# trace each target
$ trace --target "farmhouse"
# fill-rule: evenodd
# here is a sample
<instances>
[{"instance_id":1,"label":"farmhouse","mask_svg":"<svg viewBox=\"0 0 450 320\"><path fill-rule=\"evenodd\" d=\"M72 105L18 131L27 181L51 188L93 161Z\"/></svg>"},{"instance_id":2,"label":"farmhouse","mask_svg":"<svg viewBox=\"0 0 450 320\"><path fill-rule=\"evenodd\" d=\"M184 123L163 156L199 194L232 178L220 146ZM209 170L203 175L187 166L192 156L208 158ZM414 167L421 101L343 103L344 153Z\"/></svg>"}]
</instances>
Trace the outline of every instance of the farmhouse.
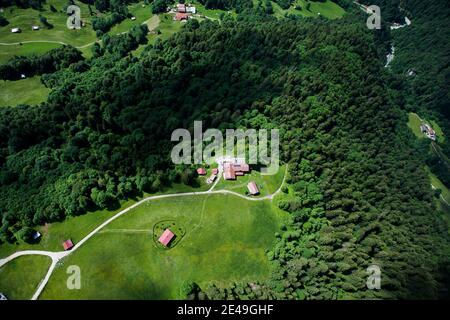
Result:
<instances>
[{"instance_id":1,"label":"farmhouse","mask_svg":"<svg viewBox=\"0 0 450 320\"><path fill-rule=\"evenodd\" d=\"M179 21L186 20L188 19L188 15L186 13L182 13L178 12L177 14L176 12L175 19L175 20Z\"/></svg>"},{"instance_id":2,"label":"farmhouse","mask_svg":"<svg viewBox=\"0 0 450 320\"><path fill-rule=\"evenodd\" d=\"M236 176L242 176L250 170L248 164L235 162L236 163L225 162L224 165L224 171L223 176L225 180L232 180L236 179Z\"/></svg>"},{"instance_id":3,"label":"farmhouse","mask_svg":"<svg viewBox=\"0 0 450 320\"><path fill-rule=\"evenodd\" d=\"M197 171L198 175L206 175L206 171L205 168L198 168Z\"/></svg>"},{"instance_id":4,"label":"farmhouse","mask_svg":"<svg viewBox=\"0 0 450 320\"><path fill-rule=\"evenodd\" d=\"M248 183L247 187L249 191L250 194L253 195L257 195L259 194L259 190L255 182L253 181L252 181Z\"/></svg>"},{"instance_id":5,"label":"farmhouse","mask_svg":"<svg viewBox=\"0 0 450 320\"><path fill-rule=\"evenodd\" d=\"M196 12L196 8L193 6L188 6L185 4L178 3L176 7L176 9L172 9L171 12L175 12L176 14L174 18L175 20L179 21L186 20L189 18L189 14L195 14Z\"/></svg>"},{"instance_id":6,"label":"farmhouse","mask_svg":"<svg viewBox=\"0 0 450 320\"><path fill-rule=\"evenodd\" d=\"M434 140L436 139L436 135L434 130L431 127L431 126L425 123L422 123L420 126L421 131L429 138L432 140Z\"/></svg>"},{"instance_id":7,"label":"farmhouse","mask_svg":"<svg viewBox=\"0 0 450 320\"><path fill-rule=\"evenodd\" d=\"M65 251L72 249L74 245L72 241L70 240L72 239L69 239L63 242L63 247Z\"/></svg>"},{"instance_id":8,"label":"farmhouse","mask_svg":"<svg viewBox=\"0 0 450 320\"><path fill-rule=\"evenodd\" d=\"M16 28L12 28L11 31L13 33L20 33L21 31L21 29L17 27Z\"/></svg>"},{"instance_id":9,"label":"farmhouse","mask_svg":"<svg viewBox=\"0 0 450 320\"><path fill-rule=\"evenodd\" d=\"M170 229L167 228L162 234L159 239L159 242L166 247L167 247L170 242L174 237L175 236Z\"/></svg>"}]
</instances>

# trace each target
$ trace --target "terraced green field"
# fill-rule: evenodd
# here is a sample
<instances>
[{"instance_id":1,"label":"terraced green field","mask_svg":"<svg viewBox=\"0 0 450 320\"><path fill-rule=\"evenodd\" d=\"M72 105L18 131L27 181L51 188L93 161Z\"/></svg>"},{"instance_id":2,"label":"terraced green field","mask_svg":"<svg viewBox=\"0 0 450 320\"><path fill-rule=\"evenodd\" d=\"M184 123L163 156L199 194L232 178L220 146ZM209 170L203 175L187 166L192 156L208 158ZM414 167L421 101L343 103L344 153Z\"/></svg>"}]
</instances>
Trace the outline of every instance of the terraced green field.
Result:
<instances>
[{"instance_id":1,"label":"terraced green field","mask_svg":"<svg viewBox=\"0 0 450 320\"><path fill-rule=\"evenodd\" d=\"M87 242L78 250L63 260L62 264L56 269L42 295L41 299L173 299L180 298L180 286L185 280L194 281L203 286L212 281L219 285L241 280L255 281L265 279L269 276L269 263L264 251L272 246L279 224L279 218L272 209L269 201L250 201L229 195L203 195L155 200L141 205L113 222ZM154 225L164 220L175 220L176 224L185 228L186 233L179 243L168 251L154 244L152 232ZM66 268L70 265L78 265L81 270L81 290L68 290L65 285L67 277Z\"/></svg>"}]
</instances>

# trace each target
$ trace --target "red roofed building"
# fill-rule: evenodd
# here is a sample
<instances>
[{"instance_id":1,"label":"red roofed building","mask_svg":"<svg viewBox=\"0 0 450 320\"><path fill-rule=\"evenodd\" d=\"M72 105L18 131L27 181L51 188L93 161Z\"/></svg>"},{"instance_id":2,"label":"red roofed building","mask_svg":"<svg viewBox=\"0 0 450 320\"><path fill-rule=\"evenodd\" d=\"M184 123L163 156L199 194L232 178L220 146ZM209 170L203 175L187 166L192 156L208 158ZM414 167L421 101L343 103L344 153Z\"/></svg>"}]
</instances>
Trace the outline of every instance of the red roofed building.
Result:
<instances>
[{"instance_id":1,"label":"red roofed building","mask_svg":"<svg viewBox=\"0 0 450 320\"><path fill-rule=\"evenodd\" d=\"M198 168L197 171L198 174L201 175L205 175L206 173L206 172L205 168Z\"/></svg>"},{"instance_id":2,"label":"red roofed building","mask_svg":"<svg viewBox=\"0 0 450 320\"><path fill-rule=\"evenodd\" d=\"M186 13L186 5L184 4L178 4L177 7L177 12L180 13Z\"/></svg>"},{"instance_id":3,"label":"red roofed building","mask_svg":"<svg viewBox=\"0 0 450 320\"><path fill-rule=\"evenodd\" d=\"M235 171L245 172L249 172L249 165L244 163L242 164L234 164L233 167Z\"/></svg>"},{"instance_id":4,"label":"red roofed building","mask_svg":"<svg viewBox=\"0 0 450 320\"><path fill-rule=\"evenodd\" d=\"M188 15L186 13L182 13L178 12L177 14L176 12L175 20L179 21L183 20L187 20L188 19Z\"/></svg>"},{"instance_id":5,"label":"red roofed building","mask_svg":"<svg viewBox=\"0 0 450 320\"><path fill-rule=\"evenodd\" d=\"M248 189L250 194L252 195L256 195L259 194L259 190L255 182L251 181L253 182L249 182L247 186Z\"/></svg>"},{"instance_id":6,"label":"red roofed building","mask_svg":"<svg viewBox=\"0 0 450 320\"><path fill-rule=\"evenodd\" d=\"M225 180L232 180L236 179L236 176L243 176L245 173L250 171L249 165L244 163L226 163L228 162L224 163L224 171L223 175Z\"/></svg>"},{"instance_id":7,"label":"red roofed building","mask_svg":"<svg viewBox=\"0 0 450 320\"><path fill-rule=\"evenodd\" d=\"M160 243L167 247L170 242L173 238L175 236L170 229L167 228L160 237L159 240Z\"/></svg>"},{"instance_id":8,"label":"red roofed building","mask_svg":"<svg viewBox=\"0 0 450 320\"><path fill-rule=\"evenodd\" d=\"M65 251L72 249L74 245L73 246L73 242L69 239L63 242L63 247Z\"/></svg>"},{"instance_id":9,"label":"red roofed building","mask_svg":"<svg viewBox=\"0 0 450 320\"><path fill-rule=\"evenodd\" d=\"M225 163L224 166L224 171L223 175L225 180L232 180L236 179L235 170L234 172L233 166L229 163Z\"/></svg>"}]
</instances>

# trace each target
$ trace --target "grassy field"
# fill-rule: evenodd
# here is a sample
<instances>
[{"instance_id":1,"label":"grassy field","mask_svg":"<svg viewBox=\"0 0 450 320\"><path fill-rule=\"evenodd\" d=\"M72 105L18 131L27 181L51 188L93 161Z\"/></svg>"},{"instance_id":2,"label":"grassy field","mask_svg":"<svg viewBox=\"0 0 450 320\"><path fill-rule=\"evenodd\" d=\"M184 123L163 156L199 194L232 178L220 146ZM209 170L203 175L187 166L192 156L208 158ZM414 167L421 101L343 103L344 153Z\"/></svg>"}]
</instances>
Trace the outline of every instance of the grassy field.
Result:
<instances>
[{"instance_id":1,"label":"grassy field","mask_svg":"<svg viewBox=\"0 0 450 320\"><path fill-rule=\"evenodd\" d=\"M146 5L142 2L131 4L128 8L129 12L136 18L136 20L126 19L120 23L116 25L110 30L109 34L114 35L129 31L133 26L139 25L150 19L153 15L151 11L151 5Z\"/></svg>"},{"instance_id":2,"label":"grassy field","mask_svg":"<svg viewBox=\"0 0 450 320\"><path fill-rule=\"evenodd\" d=\"M424 134L422 133L420 128L421 122L421 120L417 114L411 112L409 113L408 114L408 122L407 124L408 126L416 136L418 138L425 138Z\"/></svg>"},{"instance_id":3,"label":"grassy field","mask_svg":"<svg viewBox=\"0 0 450 320\"><path fill-rule=\"evenodd\" d=\"M40 76L35 76L35 77L13 81L8 81L0 80L0 107L9 106L15 106L19 104L27 104L34 105L46 101L48 94L51 91L43 85L40 80Z\"/></svg>"},{"instance_id":4,"label":"grassy field","mask_svg":"<svg viewBox=\"0 0 450 320\"><path fill-rule=\"evenodd\" d=\"M430 123L430 124L435 132L436 133L437 141L441 143L443 143L445 141L445 137L444 133L440 127L435 121L431 120Z\"/></svg>"},{"instance_id":5,"label":"grassy field","mask_svg":"<svg viewBox=\"0 0 450 320\"><path fill-rule=\"evenodd\" d=\"M24 43L20 45L0 46L0 65L6 62L15 55L20 55L25 56L33 54L40 55L60 46L60 44L54 43Z\"/></svg>"},{"instance_id":6,"label":"grassy field","mask_svg":"<svg viewBox=\"0 0 450 320\"><path fill-rule=\"evenodd\" d=\"M17 300L27 300L31 298L40 282L45 275L51 263L51 259L45 256L24 256L15 259L4 266L0 268L0 292L6 295L8 299Z\"/></svg>"},{"instance_id":7,"label":"grassy field","mask_svg":"<svg viewBox=\"0 0 450 320\"><path fill-rule=\"evenodd\" d=\"M421 131L420 126L422 122L420 117L416 114L412 112L408 113L408 121L407 125L413 132L416 136L418 138L426 138L426 137ZM442 130L439 126L435 121L429 121L429 123L426 119L425 122L428 122L436 133L436 137L438 142L444 142L445 138L445 136Z\"/></svg>"},{"instance_id":8,"label":"grassy field","mask_svg":"<svg viewBox=\"0 0 450 320\"><path fill-rule=\"evenodd\" d=\"M450 191L432 172L427 168L428 173L430 178L431 184L436 188L441 190L442 192L441 194L447 203L450 203Z\"/></svg>"},{"instance_id":9,"label":"grassy field","mask_svg":"<svg viewBox=\"0 0 450 320\"><path fill-rule=\"evenodd\" d=\"M195 281L202 287L208 282L212 281L220 285L242 280L252 281L266 279L269 275L269 263L264 251L272 246L279 223L279 219L272 209L269 201L253 202L233 196L215 195L199 196L157 200L145 203L109 225L77 251L63 260L61 266L56 269L41 297L43 299L171 299L180 298L179 290L183 281ZM153 226L163 220L172 220L186 228L186 235L173 249L165 250L156 246L152 239ZM67 275L65 271L67 265L78 265L81 269L81 290L68 290L65 285Z\"/></svg>"},{"instance_id":10,"label":"grassy field","mask_svg":"<svg viewBox=\"0 0 450 320\"><path fill-rule=\"evenodd\" d=\"M437 176L432 173L428 167L426 167L426 171L427 171L430 179L431 185L434 189L440 189L441 191L441 197L438 199L436 199L438 208L443 214L443 218L447 223L449 227L449 234L450 232L450 190L439 180Z\"/></svg>"},{"instance_id":11,"label":"grassy field","mask_svg":"<svg viewBox=\"0 0 450 320\"><path fill-rule=\"evenodd\" d=\"M116 210L111 211L105 210L101 210L74 217L69 217L61 222L57 222L38 227L37 230L42 234L41 241L36 244L19 243L15 244L4 243L0 245L0 258L6 257L14 252L24 250L37 250L62 251L62 242L70 238L76 243L86 236L90 232L103 222L118 212L130 206L140 199L129 200L121 202L121 207ZM179 193L197 191L206 191L209 187L207 184L199 179L199 185L195 188L181 184L174 184L159 194ZM152 196L149 194L144 194L145 197Z\"/></svg>"},{"instance_id":12,"label":"grassy field","mask_svg":"<svg viewBox=\"0 0 450 320\"><path fill-rule=\"evenodd\" d=\"M43 6L42 12L31 8L25 9L14 7L5 8L3 15L10 23L6 26L0 28L0 42L17 42L43 40L50 41L58 41L70 44L74 46L81 46L96 40L94 29L92 29L91 19L87 5L79 1L75 1L75 4L81 8L81 18L86 26L78 30L71 30L67 28L67 14L63 10L66 6L68 2L64 0L48 0ZM49 23L53 25L53 29L47 29L39 20L39 15L46 17ZM20 33L12 33L10 29L18 26L23 31ZM41 29L34 32L31 28L32 25L38 25ZM59 11L53 13L50 9L51 4Z\"/></svg>"},{"instance_id":13,"label":"grassy field","mask_svg":"<svg viewBox=\"0 0 450 320\"><path fill-rule=\"evenodd\" d=\"M61 222L57 222L38 227L39 232L42 234L41 241L37 244L28 244L24 243L16 244L9 244L7 243L0 245L0 259L7 256L14 252L24 250L38 250L63 251L62 242L70 238L75 243L80 240L104 221L119 211L120 211L136 202L132 200L123 203L120 209L113 211L104 210L92 212L79 216L73 217L69 217L65 220Z\"/></svg>"},{"instance_id":14,"label":"grassy field","mask_svg":"<svg viewBox=\"0 0 450 320\"><path fill-rule=\"evenodd\" d=\"M156 30L161 32L161 34L150 34L149 37L149 43L154 43L158 38L162 40L164 40L170 38L174 33L179 31L185 23L185 22L174 21L172 15L168 14L162 14L160 15L159 16L159 24Z\"/></svg>"},{"instance_id":15,"label":"grassy field","mask_svg":"<svg viewBox=\"0 0 450 320\"><path fill-rule=\"evenodd\" d=\"M345 14L345 10L335 3L329 0L326 0L326 2L309 2L311 7L307 11L307 5L308 1L304 0L296 0L290 8L286 10L282 9L278 4L272 1L272 5L275 17L283 17L286 13L290 14L299 15L307 17L317 17L320 15L329 19L334 19L341 18ZM299 5L303 9L301 10L294 9Z\"/></svg>"},{"instance_id":16,"label":"grassy field","mask_svg":"<svg viewBox=\"0 0 450 320\"><path fill-rule=\"evenodd\" d=\"M247 174L243 176L236 177L236 180L225 180L222 178L216 185L214 190L218 190L222 189L231 190L239 193L245 195L247 188L247 184L251 181L255 181L260 191L260 195L255 197L261 197L270 194L274 193L280 186L283 180L285 172L285 164L278 169L277 174L273 175L261 175L257 170L252 170L250 174Z\"/></svg>"},{"instance_id":17,"label":"grassy field","mask_svg":"<svg viewBox=\"0 0 450 320\"><path fill-rule=\"evenodd\" d=\"M215 20L219 20L221 15L222 14L226 15L230 15L234 17L237 15L235 11L229 11L217 9L212 10L210 9L206 9L201 3L196 0L192 0L194 1L189 1L189 3L196 7L197 14L199 15L208 17L210 19Z\"/></svg>"}]
</instances>

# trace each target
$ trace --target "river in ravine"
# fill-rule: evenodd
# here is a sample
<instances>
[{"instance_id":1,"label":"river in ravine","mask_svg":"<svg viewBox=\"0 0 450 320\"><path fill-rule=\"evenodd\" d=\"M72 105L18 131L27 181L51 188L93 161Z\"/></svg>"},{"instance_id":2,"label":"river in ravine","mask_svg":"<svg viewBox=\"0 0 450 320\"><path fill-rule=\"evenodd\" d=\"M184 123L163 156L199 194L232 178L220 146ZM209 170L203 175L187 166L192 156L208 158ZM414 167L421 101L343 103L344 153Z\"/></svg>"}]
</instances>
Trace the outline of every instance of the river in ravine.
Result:
<instances>
[{"instance_id":1,"label":"river in ravine","mask_svg":"<svg viewBox=\"0 0 450 320\"><path fill-rule=\"evenodd\" d=\"M394 44L391 44L390 51L386 57L386 62L385 67L388 67L391 63L393 60L395 56L395 48ZM400 25L401 24L394 24L390 26L391 31L392 30L395 30L401 28L411 25L411 20L407 17L405 17L405 23Z\"/></svg>"}]
</instances>

